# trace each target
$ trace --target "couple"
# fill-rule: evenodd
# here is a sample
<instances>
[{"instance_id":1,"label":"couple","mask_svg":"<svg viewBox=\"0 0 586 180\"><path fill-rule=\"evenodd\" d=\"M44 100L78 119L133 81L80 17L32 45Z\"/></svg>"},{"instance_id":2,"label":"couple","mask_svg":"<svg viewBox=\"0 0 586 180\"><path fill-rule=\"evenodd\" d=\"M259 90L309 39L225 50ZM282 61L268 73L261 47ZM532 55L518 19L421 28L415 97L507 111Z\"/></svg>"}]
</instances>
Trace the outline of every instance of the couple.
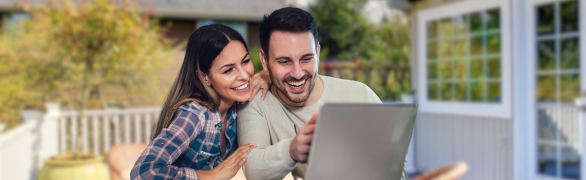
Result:
<instances>
[{"instance_id":1,"label":"couple","mask_svg":"<svg viewBox=\"0 0 586 180\"><path fill-rule=\"evenodd\" d=\"M315 20L311 14L301 9L288 7L277 10L264 17L259 26L261 49L259 53L264 71L256 75L243 38L235 30L223 25L210 25L201 27L194 31L189 40L185 58L178 76L167 98L159 119L152 132L153 138L134 166L130 175L132 179L229 179L235 176L238 170L243 167L247 179L282 179L291 171L295 177L304 177L307 162L319 107L326 102L343 102L382 103L369 87L358 82L317 75L318 70L320 46L318 42ZM263 87L263 93L256 93Z\"/></svg>"}]
</instances>

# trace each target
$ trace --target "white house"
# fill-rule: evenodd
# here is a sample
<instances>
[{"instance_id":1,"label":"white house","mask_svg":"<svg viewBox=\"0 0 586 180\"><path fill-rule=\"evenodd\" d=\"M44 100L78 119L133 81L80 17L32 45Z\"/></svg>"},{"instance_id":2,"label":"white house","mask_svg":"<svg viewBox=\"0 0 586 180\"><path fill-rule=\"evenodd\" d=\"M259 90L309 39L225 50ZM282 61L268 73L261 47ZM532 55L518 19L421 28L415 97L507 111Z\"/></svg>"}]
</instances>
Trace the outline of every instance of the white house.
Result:
<instances>
[{"instance_id":1,"label":"white house","mask_svg":"<svg viewBox=\"0 0 586 180\"><path fill-rule=\"evenodd\" d=\"M586 44L586 1L582 0L388 0L391 7L403 9L407 13L412 24L412 83L420 109L417 120L415 135L415 164L418 171L425 172L447 163L462 160L469 164L470 170L463 179L500 179L528 180L533 179L586 179L586 166L582 165L586 158L586 137L583 131L586 127L586 107L579 104L586 99Z\"/></svg>"}]
</instances>

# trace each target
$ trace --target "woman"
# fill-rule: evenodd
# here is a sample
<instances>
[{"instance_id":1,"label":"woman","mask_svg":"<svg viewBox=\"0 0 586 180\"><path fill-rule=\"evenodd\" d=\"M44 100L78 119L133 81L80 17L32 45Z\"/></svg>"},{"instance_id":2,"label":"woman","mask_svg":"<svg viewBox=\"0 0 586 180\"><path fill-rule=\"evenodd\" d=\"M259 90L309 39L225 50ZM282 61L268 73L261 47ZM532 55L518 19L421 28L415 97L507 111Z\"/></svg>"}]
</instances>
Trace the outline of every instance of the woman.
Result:
<instances>
[{"instance_id":1,"label":"woman","mask_svg":"<svg viewBox=\"0 0 586 180\"><path fill-rule=\"evenodd\" d=\"M235 176L246 160L249 153L256 145L250 144L237 148L238 144L236 140L236 104L248 101L255 92L261 87L268 87L268 83L258 74L253 77L254 67L249 56L247 47L241 35L236 31L224 25L215 25L202 26L192 33L188 42L185 58L179 73L167 97L159 119L152 132L152 140L135 164L130 174L132 179L229 179Z\"/></svg>"}]
</instances>

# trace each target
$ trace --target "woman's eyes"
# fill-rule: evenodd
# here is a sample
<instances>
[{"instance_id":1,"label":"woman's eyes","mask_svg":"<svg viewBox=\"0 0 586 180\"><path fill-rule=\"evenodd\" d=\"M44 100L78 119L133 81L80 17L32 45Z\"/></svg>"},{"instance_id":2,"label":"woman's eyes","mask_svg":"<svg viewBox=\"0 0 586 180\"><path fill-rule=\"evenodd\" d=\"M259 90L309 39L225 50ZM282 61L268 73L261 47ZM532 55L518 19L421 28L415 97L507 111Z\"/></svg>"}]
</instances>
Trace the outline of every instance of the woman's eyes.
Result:
<instances>
[{"instance_id":1,"label":"woman's eyes","mask_svg":"<svg viewBox=\"0 0 586 180\"><path fill-rule=\"evenodd\" d=\"M252 60L248 59L242 62L244 63L241 64L246 64L250 62Z\"/></svg>"},{"instance_id":2,"label":"woman's eyes","mask_svg":"<svg viewBox=\"0 0 586 180\"><path fill-rule=\"evenodd\" d=\"M226 74L232 71L233 69L234 68L231 68L227 69L227 70L222 73L225 74Z\"/></svg>"}]
</instances>

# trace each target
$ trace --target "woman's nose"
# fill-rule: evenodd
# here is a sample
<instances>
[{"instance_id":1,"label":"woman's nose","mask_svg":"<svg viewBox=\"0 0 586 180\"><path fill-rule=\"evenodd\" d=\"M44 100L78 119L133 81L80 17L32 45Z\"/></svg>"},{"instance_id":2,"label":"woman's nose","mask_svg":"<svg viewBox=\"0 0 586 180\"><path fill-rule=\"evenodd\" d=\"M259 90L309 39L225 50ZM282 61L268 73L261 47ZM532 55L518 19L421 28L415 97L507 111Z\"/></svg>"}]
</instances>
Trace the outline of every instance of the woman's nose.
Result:
<instances>
[{"instance_id":1,"label":"woman's nose","mask_svg":"<svg viewBox=\"0 0 586 180\"><path fill-rule=\"evenodd\" d=\"M247 72L245 70L243 67L239 67L239 72L237 77L237 81L238 80L246 81L249 80L251 75Z\"/></svg>"}]
</instances>

